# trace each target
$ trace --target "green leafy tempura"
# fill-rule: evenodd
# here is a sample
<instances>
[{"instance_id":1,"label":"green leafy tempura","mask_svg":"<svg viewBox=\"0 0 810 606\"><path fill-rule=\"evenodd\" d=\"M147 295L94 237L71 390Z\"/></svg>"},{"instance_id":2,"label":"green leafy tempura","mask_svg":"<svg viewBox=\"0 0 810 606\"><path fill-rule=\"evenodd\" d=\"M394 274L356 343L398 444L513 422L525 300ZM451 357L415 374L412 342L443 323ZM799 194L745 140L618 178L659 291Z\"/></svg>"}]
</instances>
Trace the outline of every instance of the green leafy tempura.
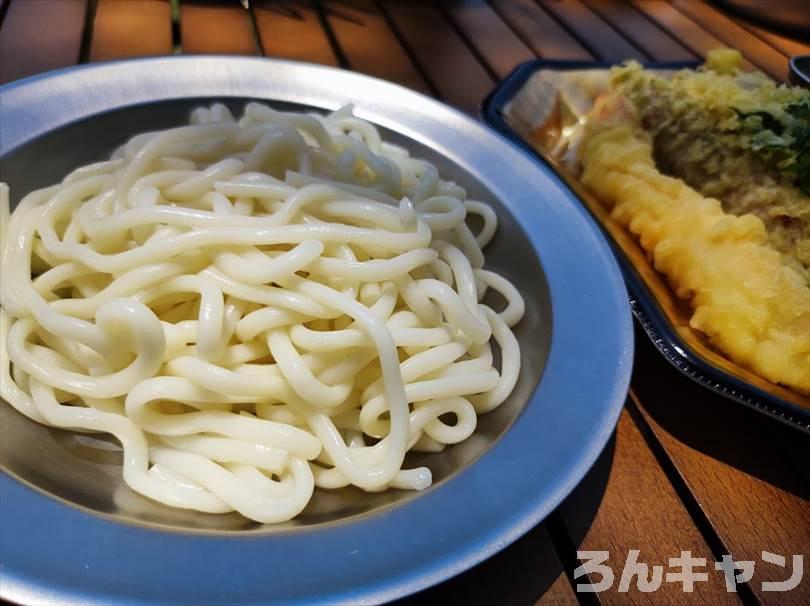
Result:
<instances>
[{"instance_id":1,"label":"green leafy tempura","mask_svg":"<svg viewBox=\"0 0 810 606\"><path fill-rule=\"evenodd\" d=\"M725 211L737 215L752 213L765 223L771 245L782 253L786 261L810 279L810 91L778 84L760 72L746 72L741 69L742 58L737 51L724 49L711 52L705 65L697 70L682 70L669 77L646 70L634 61L613 70L612 88L629 102L640 126L652 139L656 164L663 172L682 179L705 196L720 199Z\"/></svg>"}]
</instances>

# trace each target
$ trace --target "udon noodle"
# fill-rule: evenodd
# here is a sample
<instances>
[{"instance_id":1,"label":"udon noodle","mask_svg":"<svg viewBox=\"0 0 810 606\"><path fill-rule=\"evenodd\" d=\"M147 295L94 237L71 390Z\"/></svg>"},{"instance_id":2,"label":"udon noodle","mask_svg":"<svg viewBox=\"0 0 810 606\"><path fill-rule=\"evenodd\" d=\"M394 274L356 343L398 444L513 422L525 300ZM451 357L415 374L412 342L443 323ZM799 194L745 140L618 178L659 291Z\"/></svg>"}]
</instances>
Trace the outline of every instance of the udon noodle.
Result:
<instances>
[{"instance_id":1,"label":"udon noodle","mask_svg":"<svg viewBox=\"0 0 810 606\"><path fill-rule=\"evenodd\" d=\"M523 316L524 301L508 280L484 268L483 249L496 232L496 214L486 203L467 199L462 187L440 178L436 167L383 140L375 127L346 108L326 116L283 112L252 102L237 121L223 104L195 110L189 126L137 135L105 161L76 169L59 184L29 193L11 214L8 187L1 185L2 290L0 383L2 398L35 422L75 431L111 433L123 446L123 479L133 490L165 505L215 513L234 511L264 524L290 520L303 510L315 490L355 486L368 491L426 488L432 481L428 468L402 469L407 451L439 451L472 435L479 415L499 406L515 387L520 367L520 349L511 329ZM500 312L481 302L490 288L507 301ZM474 234L466 220L473 214L481 228Z\"/></svg>"}]
</instances>

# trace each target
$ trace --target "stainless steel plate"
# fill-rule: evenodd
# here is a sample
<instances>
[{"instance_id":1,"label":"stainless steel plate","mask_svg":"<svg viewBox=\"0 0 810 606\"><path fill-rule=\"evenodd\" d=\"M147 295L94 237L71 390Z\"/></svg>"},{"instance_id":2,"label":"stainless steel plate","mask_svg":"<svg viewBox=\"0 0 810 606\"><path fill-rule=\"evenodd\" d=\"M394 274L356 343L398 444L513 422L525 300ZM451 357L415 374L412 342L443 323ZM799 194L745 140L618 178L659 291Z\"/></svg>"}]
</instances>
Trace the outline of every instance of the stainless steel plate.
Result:
<instances>
[{"instance_id":1,"label":"stainless steel plate","mask_svg":"<svg viewBox=\"0 0 810 606\"><path fill-rule=\"evenodd\" d=\"M0 149L3 179L11 182L14 201L32 189L56 182L72 167L102 158L132 133L184 123L191 107L217 98L238 108L248 99L263 99L281 107L334 109L348 102L356 105L358 115L383 127L385 135L435 163L473 195L494 202L500 217L499 236L487 252L488 264L513 279L527 299L528 314L517 330L523 353L522 377L513 397L497 411L482 418L476 439L424 460L433 469L437 484L421 495L398 491L373 495L351 490L319 495L296 522L275 528L252 524L237 516L212 516L167 509L135 495L121 483L115 443L37 426L3 404L0 408L0 520L1 596L22 603L199 602L376 602L412 592L460 572L513 541L554 508L586 472L612 432L626 392L632 358L632 332L623 284L610 252L596 228L552 173L473 120L428 98L389 83L330 68L286 62L218 57L173 57L79 67L15 83L0 89Z\"/></svg>"}]
</instances>

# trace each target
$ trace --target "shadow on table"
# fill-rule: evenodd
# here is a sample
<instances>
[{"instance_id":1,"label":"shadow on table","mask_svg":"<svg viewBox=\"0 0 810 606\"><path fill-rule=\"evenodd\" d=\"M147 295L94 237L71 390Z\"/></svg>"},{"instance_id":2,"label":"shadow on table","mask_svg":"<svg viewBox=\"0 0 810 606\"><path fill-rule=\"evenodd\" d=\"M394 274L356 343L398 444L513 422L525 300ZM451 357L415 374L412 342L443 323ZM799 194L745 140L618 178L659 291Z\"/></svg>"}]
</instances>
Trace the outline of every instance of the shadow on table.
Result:
<instances>
[{"instance_id":1,"label":"shadow on table","mask_svg":"<svg viewBox=\"0 0 810 606\"><path fill-rule=\"evenodd\" d=\"M632 384L635 392L644 409L658 425L677 439L692 448L802 498L810 498L810 437L800 430L728 399L713 393L672 369L644 335L639 335L637 330L635 366Z\"/></svg>"},{"instance_id":2,"label":"shadow on table","mask_svg":"<svg viewBox=\"0 0 810 606\"><path fill-rule=\"evenodd\" d=\"M606 489L614 455L616 439L615 432L592 468L563 504L544 521L505 549L471 569L439 585L409 597L393 602L391 606L420 606L424 604L495 604L501 606L527 606L535 603L548 592L549 604L568 598L576 599L565 576L576 568L576 549L591 526Z\"/></svg>"}]
</instances>

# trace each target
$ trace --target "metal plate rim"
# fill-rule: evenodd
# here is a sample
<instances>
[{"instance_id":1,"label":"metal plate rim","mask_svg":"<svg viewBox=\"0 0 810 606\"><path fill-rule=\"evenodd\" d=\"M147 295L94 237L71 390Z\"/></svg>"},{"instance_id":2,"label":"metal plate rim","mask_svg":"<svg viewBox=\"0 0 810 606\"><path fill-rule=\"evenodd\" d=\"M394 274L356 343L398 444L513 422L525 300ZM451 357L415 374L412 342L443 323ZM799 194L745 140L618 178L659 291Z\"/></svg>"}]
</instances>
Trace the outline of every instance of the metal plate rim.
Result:
<instances>
[{"instance_id":1,"label":"metal plate rim","mask_svg":"<svg viewBox=\"0 0 810 606\"><path fill-rule=\"evenodd\" d=\"M496 133L463 114L421 94L384 81L343 70L288 61L226 57L198 56L142 59L69 68L0 87L0 155L49 130L84 117L126 105L178 98L235 96L295 102L332 109L354 99L362 116L432 146L477 176L504 203L524 229L547 274L553 310L551 347L541 383L513 427L483 457L440 487L384 514L323 530L276 537L215 537L166 533L115 523L61 504L0 473L0 533L3 537L0 595L21 603L152 603L159 601L181 602L203 591L210 602L376 603L409 594L451 577L494 554L536 525L567 496L596 460L616 425L629 384L633 351L633 326L621 275L604 236L555 175ZM581 440L559 464L552 481L539 486L529 470L543 449L535 443L539 427L555 428L555 422L577 434ZM342 582L332 569L337 558L347 577L373 569L366 583ZM255 558L287 562L284 576L256 565ZM563 418L545 417L546 405L567 405ZM128 554L121 567L109 562L111 549ZM188 567L192 575L165 576ZM238 563L242 574L227 574ZM463 506L464 516L454 515Z\"/></svg>"}]
</instances>

